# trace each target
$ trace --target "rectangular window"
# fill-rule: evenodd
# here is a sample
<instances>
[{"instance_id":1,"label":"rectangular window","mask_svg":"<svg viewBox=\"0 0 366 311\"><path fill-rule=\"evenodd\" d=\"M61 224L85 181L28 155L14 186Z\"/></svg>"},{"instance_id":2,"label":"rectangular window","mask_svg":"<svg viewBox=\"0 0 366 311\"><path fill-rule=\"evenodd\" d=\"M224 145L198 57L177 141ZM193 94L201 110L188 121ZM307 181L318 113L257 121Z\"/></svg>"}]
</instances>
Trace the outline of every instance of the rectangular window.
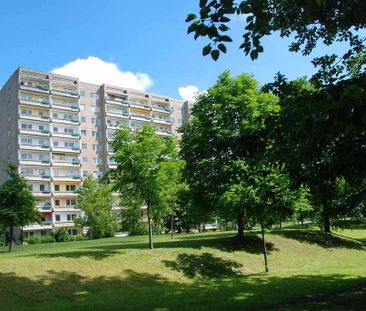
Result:
<instances>
[{"instance_id":1,"label":"rectangular window","mask_svg":"<svg viewBox=\"0 0 366 311\"><path fill-rule=\"evenodd\" d=\"M60 191L60 185L56 185L58 184L54 185L54 190L56 191Z\"/></svg>"},{"instance_id":2,"label":"rectangular window","mask_svg":"<svg viewBox=\"0 0 366 311\"><path fill-rule=\"evenodd\" d=\"M82 150L87 150L87 144L86 143L82 143Z\"/></svg>"},{"instance_id":3,"label":"rectangular window","mask_svg":"<svg viewBox=\"0 0 366 311\"><path fill-rule=\"evenodd\" d=\"M102 158L93 158L95 164L97 165L101 165L103 163Z\"/></svg>"},{"instance_id":4,"label":"rectangular window","mask_svg":"<svg viewBox=\"0 0 366 311\"><path fill-rule=\"evenodd\" d=\"M69 214L67 214L67 221L71 221L71 215Z\"/></svg>"},{"instance_id":5,"label":"rectangular window","mask_svg":"<svg viewBox=\"0 0 366 311\"><path fill-rule=\"evenodd\" d=\"M92 136L96 138L100 138L101 137L101 133L98 131L92 131Z\"/></svg>"},{"instance_id":6,"label":"rectangular window","mask_svg":"<svg viewBox=\"0 0 366 311\"><path fill-rule=\"evenodd\" d=\"M86 117L85 116L81 116L81 123L85 123L86 121Z\"/></svg>"},{"instance_id":7,"label":"rectangular window","mask_svg":"<svg viewBox=\"0 0 366 311\"><path fill-rule=\"evenodd\" d=\"M60 200L55 200L55 206L60 206Z\"/></svg>"},{"instance_id":8,"label":"rectangular window","mask_svg":"<svg viewBox=\"0 0 366 311\"><path fill-rule=\"evenodd\" d=\"M97 144L93 144L93 150L96 151L101 151L102 150L102 146Z\"/></svg>"},{"instance_id":9,"label":"rectangular window","mask_svg":"<svg viewBox=\"0 0 366 311\"><path fill-rule=\"evenodd\" d=\"M76 190L76 186L74 185L66 185L66 191L69 191L67 192L71 191L75 191Z\"/></svg>"},{"instance_id":10,"label":"rectangular window","mask_svg":"<svg viewBox=\"0 0 366 311\"><path fill-rule=\"evenodd\" d=\"M80 90L80 95L81 97L85 97L85 91L84 90Z\"/></svg>"},{"instance_id":11,"label":"rectangular window","mask_svg":"<svg viewBox=\"0 0 366 311\"><path fill-rule=\"evenodd\" d=\"M88 175L88 171L83 171L83 177L87 177Z\"/></svg>"},{"instance_id":12,"label":"rectangular window","mask_svg":"<svg viewBox=\"0 0 366 311\"><path fill-rule=\"evenodd\" d=\"M40 184L39 187L39 188L41 192L44 191L45 191L45 185L44 184Z\"/></svg>"},{"instance_id":13,"label":"rectangular window","mask_svg":"<svg viewBox=\"0 0 366 311\"><path fill-rule=\"evenodd\" d=\"M86 157L82 157L82 163L85 164L88 162L88 158Z\"/></svg>"},{"instance_id":14,"label":"rectangular window","mask_svg":"<svg viewBox=\"0 0 366 311\"><path fill-rule=\"evenodd\" d=\"M59 214L57 214L55 215L55 219L58 223L61 219L61 218Z\"/></svg>"},{"instance_id":15,"label":"rectangular window","mask_svg":"<svg viewBox=\"0 0 366 311\"><path fill-rule=\"evenodd\" d=\"M81 136L85 136L83 137L87 136L87 131L85 130L81 130Z\"/></svg>"},{"instance_id":16,"label":"rectangular window","mask_svg":"<svg viewBox=\"0 0 366 311\"><path fill-rule=\"evenodd\" d=\"M80 109L81 111L85 111L86 105L84 104L80 104Z\"/></svg>"}]
</instances>

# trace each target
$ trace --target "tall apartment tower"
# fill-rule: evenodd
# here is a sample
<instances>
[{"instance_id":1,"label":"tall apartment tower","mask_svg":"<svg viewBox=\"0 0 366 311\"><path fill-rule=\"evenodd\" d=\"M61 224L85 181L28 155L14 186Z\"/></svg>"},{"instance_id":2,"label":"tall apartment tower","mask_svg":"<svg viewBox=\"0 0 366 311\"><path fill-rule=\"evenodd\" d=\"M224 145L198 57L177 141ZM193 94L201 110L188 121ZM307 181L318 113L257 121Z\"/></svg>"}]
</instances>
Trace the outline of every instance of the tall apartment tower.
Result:
<instances>
[{"instance_id":1,"label":"tall apartment tower","mask_svg":"<svg viewBox=\"0 0 366 311\"><path fill-rule=\"evenodd\" d=\"M19 67L13 74L0 91L0 158L15 163L18 167L20 174L25 177L33 193L39 200L37 207L43 216L42 224L34 224L23 228L24 237L46 235L55 228L64 227L72 234L79 233L72 220L81 215L81 211L75 208L83 178L90 174L100 178L107 169L115 167L112 157L114 153L109 144L117 128L122 127L137 129L146 124L151 124L156 127L156 134L162 137L176 135L178 127L184 122L182 113L184 102L163 96L135 90L108 85L96 85L82 82L76 78ZM5 172L0 172L0 184L6 180Z\"/></svg>"}]
</instances>

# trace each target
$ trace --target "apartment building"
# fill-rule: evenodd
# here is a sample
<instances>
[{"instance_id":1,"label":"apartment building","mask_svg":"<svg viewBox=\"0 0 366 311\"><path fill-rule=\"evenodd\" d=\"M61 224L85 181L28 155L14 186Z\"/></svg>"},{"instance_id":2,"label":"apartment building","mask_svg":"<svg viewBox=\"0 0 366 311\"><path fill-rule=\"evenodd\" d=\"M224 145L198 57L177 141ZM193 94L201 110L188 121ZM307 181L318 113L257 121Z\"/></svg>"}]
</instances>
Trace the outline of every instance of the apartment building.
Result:
<instances>
[{"instance_id":1,"label":"apartment building","mask_svg":"<svg viewBox=\"0 0 366 311\"><path fill-rule=\"evenodd\" d=\"M64 227L72 234L79 233L72 220L81 215L81 211L76 208L79 190L85 177L90 174L100 178L109 168L115 167L112 150L109 143L118 127L137 129L149 123L156 127L156 134L162 137L176 136L178 127L184 123L184 102L160 95L109 85L96 85L83 82L76 78L19 67L13 74L0 91L0 158L13 162L18 166L19 173L26 178L33 193L39 200L37 207L42 214L42 223L23 227L24 236L39 236L46 235L55 228ZM6 180L5 173L0 172L0 184Z\"/></svg>"}]
</instances>

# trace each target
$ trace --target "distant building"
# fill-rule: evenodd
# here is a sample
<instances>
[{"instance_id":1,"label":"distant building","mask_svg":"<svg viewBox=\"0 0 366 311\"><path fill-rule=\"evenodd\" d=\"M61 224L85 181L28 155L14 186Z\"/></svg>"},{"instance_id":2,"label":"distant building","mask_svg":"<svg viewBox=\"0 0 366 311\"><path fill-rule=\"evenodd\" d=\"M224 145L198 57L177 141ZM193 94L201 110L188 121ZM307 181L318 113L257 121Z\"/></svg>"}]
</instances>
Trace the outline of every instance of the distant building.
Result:
<instances>
[{"instance_id":1,"label":"distant building","mask_svg":"<svg viewBox=\"0 0 366 311\"><path fill-rule=\"evenodd\" d=\"M13 74L0 91L0 158L13 162L18 166L20 174L26 178L35 196L40 199L37 207L44 217L42 223L24 227L24 237L46 235L55 228L64 227L72 234L77 234L78 230L75 226L73 220L81 215L81 211L76 208L78 193L84 177L90 174L100 178L109 168L116 167L112 158L113 152L109 143L118 127L137 129L146 124L153 124L156 128L156 134L162 137L177 135L177 128L190 118L189 104L169 97L105 84L97 85L81 82L76 78L19 67ZM1 171L0 184L7 178Z\"/></svg>"}]
</instances>

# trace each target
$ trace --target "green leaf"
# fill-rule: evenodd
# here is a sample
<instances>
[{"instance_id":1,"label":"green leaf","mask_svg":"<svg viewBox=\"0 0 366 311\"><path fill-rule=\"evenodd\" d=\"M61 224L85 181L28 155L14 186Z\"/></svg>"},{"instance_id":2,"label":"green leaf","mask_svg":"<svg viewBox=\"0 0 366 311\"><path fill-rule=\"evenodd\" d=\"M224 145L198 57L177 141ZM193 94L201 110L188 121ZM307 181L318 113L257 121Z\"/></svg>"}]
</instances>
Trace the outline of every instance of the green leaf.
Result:
<instances>
[{"instance_id":1,"label":"green leaf","mask_svg":"<svg viewBox=\"0 0 366 311\"><path fill-rule=\"evenodd\" d=\"M214 61L217 61L219 57L220 53L220 51L216 49L217 50L212 50L211 52L211 56Z\"/></svg>"},{"instance_id":2,"label":"green leaf","mask_svg":"<svg viewBox=\"0 0 366 311\"><path fill-rule=\"evenodd\" d=\"M221 52L226 53L227 50L225 45L221 43L221 44L218 45L218 48Z\"/></svg>"},{"instance_id":3,"label":"green leaf","mask_svg":"<svg viewBox=\"0 0 366 311\"><path fill-rule=\"evenodd\" d=\"M196 15L194 14L188 14L187 18L186 18L185 22L189 22L195 19L196 19Z\"/></svg>"},{"instance_id":4,"label":"green leaf","mask_svg":"<svg viewBox=\"0 0 366 311\"><path fill-rule=\"evenodd\" d=\"M208 0L200 0L199 5L201 8L205 6L206 6Z\"/></svg>"},{"instance_id":5,"label":"green leaf","mask_svg":"<svg viewBox=\"0 0 366 311\"><path fill-rule=\"evenodd\" d=\"M256 60L258 58L258 54L257 50L252 50L250 53L250 57L252 60Z\"/></svg>"},{"instance_id":6,"label":"green leaf","mask_svg":"<svg viewBox=\"0 0 366 311\"><path fill-rule=\"evenodd\" d=\"M220 41L225 42L232 42L232 40L229 36L225 35L219 37Z\"/></svg>"},{"instance_id":7,"label":"green leaf","mask_svg":"<svg viewBox=\"0 0 366 311\"><path fill-rule=\"evenodd\" d=\"M196 30L198 26L198 24L196 23L194 23L190 25L187 30L187 34L188 34L192 32L196 31Z\"/></svg>"},{"instance_id":8,"label":"green leaf","mask_svg":"<svg viewBox=\"0 0 366 311\"><path fill-rule=\"evenodd\" d=\"M205 46L202 50L202 52L203 56L204 56L208 55L211 51L212 49L211 44L209 44Z\"/></svg>"}]
</instances>

